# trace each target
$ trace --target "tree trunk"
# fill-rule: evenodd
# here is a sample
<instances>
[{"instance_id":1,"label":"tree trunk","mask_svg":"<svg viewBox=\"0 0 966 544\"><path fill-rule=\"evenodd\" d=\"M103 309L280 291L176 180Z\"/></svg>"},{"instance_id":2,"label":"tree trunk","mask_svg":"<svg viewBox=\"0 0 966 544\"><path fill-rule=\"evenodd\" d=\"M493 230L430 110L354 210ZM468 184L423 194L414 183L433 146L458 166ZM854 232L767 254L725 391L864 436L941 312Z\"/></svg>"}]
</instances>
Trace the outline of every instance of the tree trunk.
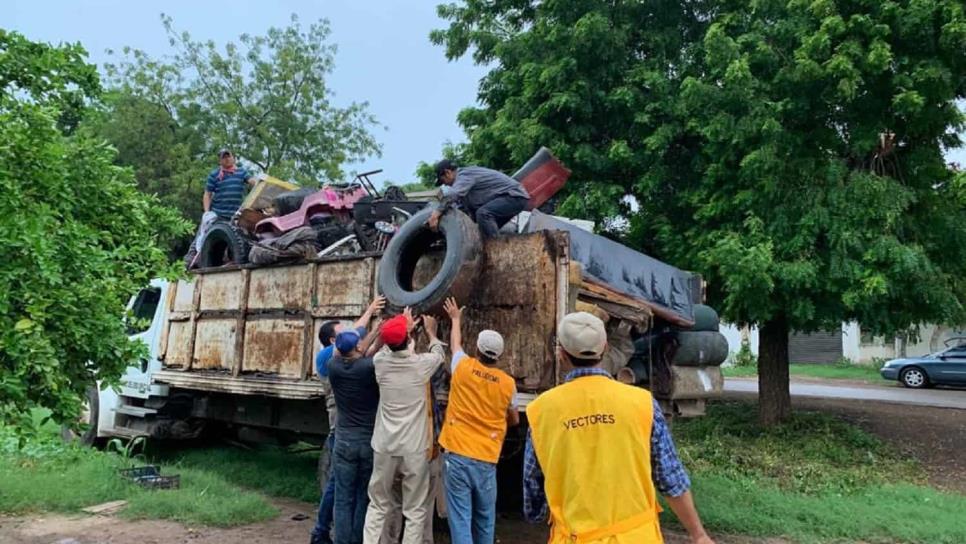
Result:
<instances>
[{"instance_id":1,"label":"tree trunk","mask_svg":"<svg viewBox=\"0 0 966 544\"><path fill-rule=\"evenodd\" d=\"M758 370L759 378L759 415L761 423L766 426L774 425L789 418L791 411L789 380L789 362L788 343L789 327L785 316L777 316L763 324L760 331Z\"/></svg>"}]
</instances>

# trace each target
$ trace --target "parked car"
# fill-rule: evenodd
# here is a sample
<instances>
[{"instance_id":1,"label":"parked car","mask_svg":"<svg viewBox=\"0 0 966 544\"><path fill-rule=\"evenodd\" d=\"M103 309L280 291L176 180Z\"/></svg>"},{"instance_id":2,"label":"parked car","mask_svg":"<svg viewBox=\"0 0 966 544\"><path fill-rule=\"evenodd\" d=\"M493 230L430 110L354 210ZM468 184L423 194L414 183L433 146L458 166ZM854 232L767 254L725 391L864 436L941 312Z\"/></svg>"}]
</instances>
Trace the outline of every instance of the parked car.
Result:
<instances>
[{"instance_id":1,"label":"parked car","mask_svg":"<svg viewBox=\"0 0 966 544\"><path fill-rule=\"evenodd\" d=\"M897 380L905 386L911 388L923 388L935 385L966 385L966 338L953 338L946 343L960 342L939 352L919 357L894 359L886 362L880 371L883 378L891 380Z\"/></svg>"}]
</instances>

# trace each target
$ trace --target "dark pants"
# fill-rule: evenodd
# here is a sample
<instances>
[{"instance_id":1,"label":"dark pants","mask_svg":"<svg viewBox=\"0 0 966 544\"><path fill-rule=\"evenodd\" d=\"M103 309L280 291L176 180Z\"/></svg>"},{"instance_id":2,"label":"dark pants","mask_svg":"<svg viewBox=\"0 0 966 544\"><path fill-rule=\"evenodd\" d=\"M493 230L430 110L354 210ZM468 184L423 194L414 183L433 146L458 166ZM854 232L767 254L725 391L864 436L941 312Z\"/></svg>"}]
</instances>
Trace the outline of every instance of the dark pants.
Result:
<instances>
[{"instance_id":1,"label":"dark pants","mask_svg":"<svg viewBox=\"0 0 966 544\"><path fill-rule=\"evenodd\" d=\"M474 215L483 239L488 239L496 237L500 228L526 208L528 198L513 196L500 196L491 200L476 210Z\"/></svg>"},{"instance_id":2,"label":"dark pants","mask_svg":"<svg viewBox=\"0 0 966 544\"><path fill-rule=\"evenodd\" d=\"M316 525L311 534L311 544L332 544L331 531L333 523L334 507L335 483L334 474L332 470L332 460L334 445L334 433L330 432L327 438L325 446L327 450L328 457L327 476L320 502Z\"/></svg>"},{"instance_id":3,"label":"dark pants","mask_svg":"<svg viewBox=\"0 0 966 544\"><path fill-rule=\"evenodd\" d=\"M368 504L368 487L373 467L373 451L371 445L371 431L364 433L345 432L341 428L335 441L333 464L333 473L335 481L334 523L336 544L361 544L363 540L363 532Z\"/></svg>"}]
</instances>

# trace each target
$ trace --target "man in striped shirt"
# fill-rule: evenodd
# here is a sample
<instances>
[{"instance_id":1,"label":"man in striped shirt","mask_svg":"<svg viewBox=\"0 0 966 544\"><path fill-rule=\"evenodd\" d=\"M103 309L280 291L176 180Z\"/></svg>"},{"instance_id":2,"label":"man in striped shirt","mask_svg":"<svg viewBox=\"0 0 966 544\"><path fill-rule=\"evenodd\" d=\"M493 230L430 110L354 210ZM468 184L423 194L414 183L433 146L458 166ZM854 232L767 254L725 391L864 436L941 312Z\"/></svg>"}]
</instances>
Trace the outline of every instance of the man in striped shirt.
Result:
<instances>
[{"instance_id":1,"label":"man in striped shirt","mask_svg":"<svg viewBox=\"0 0 966 544\"><path fill-rule=\"evenodd\" d=\"M229 149L224 148L219 151L219 167L212 171L207 178L203 201L204 212L213 212L219 219L231 219L240 206L244 197L246 183L253 186L256 180L249 171L243 168L237 168L235 158Z\"/></svg>"}]
</instances>

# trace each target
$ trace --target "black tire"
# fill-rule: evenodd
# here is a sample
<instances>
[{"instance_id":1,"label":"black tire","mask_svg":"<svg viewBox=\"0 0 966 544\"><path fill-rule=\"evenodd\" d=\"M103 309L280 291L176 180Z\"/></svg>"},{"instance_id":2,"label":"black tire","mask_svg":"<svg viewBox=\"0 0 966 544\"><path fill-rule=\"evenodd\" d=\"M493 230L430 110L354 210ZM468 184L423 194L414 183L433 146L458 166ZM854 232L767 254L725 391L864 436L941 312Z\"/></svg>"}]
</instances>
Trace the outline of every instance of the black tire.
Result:
<instances>
[{"instance_id":1,"label":"black tire","mask_svg":"<svg viewBox=\"0 0 966 544\"><path fill-rule=\"evenodd\" d=\"M97 437L98 429L99 407L99 392L96 386L88 387L86 398L86 412L87 416L82 423L86 423L88 427L79 434L75 432L67 426L62 426L61 435L63 441L69 443L75 443L87 447L96 447L100 445L102 440Z\"/></svg>"},{"instance_id":2,"label":"black tire","mask_svg":"<svg viewBox=\"0 0 966 544\"><path fill-rule=\"evenodd\" d=\"M921 367L913 366L904 368L900 373L899 378L900 383L907 388L918 389L926 388L930 385L928 374Z\"/></svg>"},{"instance_id":3,"label":"black tire","mask_svg":"<svg viewBox=\"0 0 966 544\"><path fill-rule=\"evenodd\" d=\"M217 222L211 225L202 242L197 261L200 268L217 267L232 263L237 264L243 264L248 262L250 243L227 222Z\"/></svg>"},{"instance_id":4,"label":"black tire","mask_svg":"<svg viewBox=\"0 0 966 544\"><path fill-rule=\"evenodd\" d=\"M432 312L441 308L443 300L448 296L453 296L462 302L467 301L472 293L482 262L481 242L478 227L466 214L456 210L448 210L441 218L438 232L431 231L426 223L434 208L426 208L409 219L392 238L383 255L378 270L378 291L385 296L390 310L399 311L408 306L416 313ZM438 271L426 285L418 290L413 290L413 281L417 263L435 241L445 239L445 255Z\"/></svg>"},{"instance_id":5,"label":"black tire","mask_svg":"<svg viewBox=\"0 0 966 544\"><path fill-rule=\"evenodd\" d=\"M722 364L728 356L728 345L727 340L721 333L714 331L682 331L677 333L678 347L672 359L672 364L680 366L716 366Z\"/></svg>"},{"instance_id":6,"label":"black tire","mask_svg":"<svg viewBox=\"0 0 966 544\"><path fill-rule=\"evenodd\" d=\"M719 331L720 320L717 312L712 307L701 304L697 304L693 306L693 315L695 323L689 331Z\"/></svg>"},{"instance_id":7,"label":"black tire","mask_svg":"<svg viewBox=\"0 0 966 544\"><path fill-rule=\"evenodd\" d=\"M278 216L285 215L297 211L301 206L305 198L313 193L317 192L318 189L304 188L293 190L282 193L273 198L272 204L275 209Z\"/></svg>"}]
</instances>

